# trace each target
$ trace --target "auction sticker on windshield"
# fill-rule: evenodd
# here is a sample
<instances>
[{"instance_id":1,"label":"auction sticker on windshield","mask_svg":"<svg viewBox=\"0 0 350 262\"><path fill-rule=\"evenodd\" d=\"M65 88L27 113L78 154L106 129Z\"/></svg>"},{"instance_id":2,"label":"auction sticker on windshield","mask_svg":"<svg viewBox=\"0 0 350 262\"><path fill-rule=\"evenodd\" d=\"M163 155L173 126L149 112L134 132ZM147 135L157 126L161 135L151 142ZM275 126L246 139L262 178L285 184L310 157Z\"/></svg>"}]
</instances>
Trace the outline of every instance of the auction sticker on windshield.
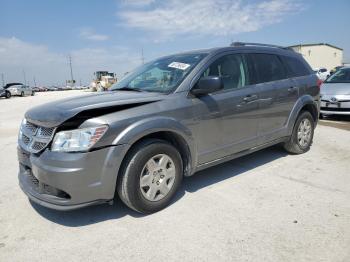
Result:
<instances>
[{"instance_id":1,"label":"auction sticker on windshield","mask_svg":"<svg viewBox=\"0 0 350 262\"><path fill-rule=\"evenodd\" d=\"M172 63L167 66L173 68L174 68L182 70L186 70L189 66L190 68L190 65L185 63L177 62L172 62Z\"/></svg>"}]
</instances>

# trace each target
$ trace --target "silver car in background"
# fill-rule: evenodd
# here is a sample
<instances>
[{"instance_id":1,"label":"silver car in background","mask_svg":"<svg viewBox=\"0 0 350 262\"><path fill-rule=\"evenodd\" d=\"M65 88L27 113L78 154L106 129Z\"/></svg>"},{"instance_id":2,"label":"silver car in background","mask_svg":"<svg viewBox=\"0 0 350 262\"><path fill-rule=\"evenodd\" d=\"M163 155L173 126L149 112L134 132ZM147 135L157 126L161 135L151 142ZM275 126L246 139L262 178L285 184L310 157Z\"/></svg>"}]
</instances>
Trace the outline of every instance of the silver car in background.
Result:
<instances>
[{"instance_id":1,"label":"silver car in background","mask_svg":"<svg viewBox=\"0 0 350 262\"><path fill-rule=\"evenodd\" d=\"M321 89L321 111L320 109L321 116L324 114L346 115L350 115L350 67L345 67L340 69L331 76L322 84Z\"/></svg>"},{"instance_id":2,"label":"silver car in background","mask_svg":"<svg viewBox=\"0 0 350 262\"><path fill-rule=\"evenodd\" d=\"M13 96L29 96L29 95L33 96L35 94L34 90L30 87L26 85L20 84L16 85L14 85L10 87L7 89L11 94Z\"/></svg>"}]
</instances>

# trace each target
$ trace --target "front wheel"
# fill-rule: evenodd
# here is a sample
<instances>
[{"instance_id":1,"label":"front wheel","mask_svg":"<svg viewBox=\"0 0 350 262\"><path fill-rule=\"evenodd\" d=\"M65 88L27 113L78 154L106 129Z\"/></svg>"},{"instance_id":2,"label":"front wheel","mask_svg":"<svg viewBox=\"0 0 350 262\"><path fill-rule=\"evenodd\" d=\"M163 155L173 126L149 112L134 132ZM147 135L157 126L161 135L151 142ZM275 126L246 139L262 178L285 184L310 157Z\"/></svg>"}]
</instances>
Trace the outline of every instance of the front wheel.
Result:
<instances>
[{"instance_id":1,"label":"front wheel","mask_svg":"<svg viewBox=\"0 0 350 262\"><path fill-rule=\"evenodd\" d=\"M33 92L32 90L31 96L34 96L35 94L34 90Z\"/></svg>"},{"instance_id":2,"label":"front wheel","mask_svg":"<svg viewBox=\"0 0 350 262\"><path fill-rule=\"evenodd\" d=\"M183 166L181 156L175 147L165 141L156 139L152 139L144 141L133 148L124 161L118 181L117 189L120 199L129 207L141 213L151 213L156 212L164 208L168 205L175 194L181 183L183 175Z\"/></svg>"},{"instance_id":3,"label":"front wheel","mask_svg":"<svg viewBox=\"0 0 350 262\"><path fill-rule=\"evenodd\" d=\"M314 132L315 124L314 120L311 114L307 111L302 111L298 117L294 127L293 132L291 136L287 142L285 142L284 147L289 153L297 154L301 154L307 152L310 148L312 144Z\"/></svg>"},{"instance_id":4,"label":"front wheel","mask_svg":"<svg viewBox=\"0 0 350 262\"><path fill-rule=\"evenodd\" d=\"M23 96L25 95L23 91L21 93L21 97L25 97Z\"/></svg>"},{"instance_id":5,"label":"front wheel","mask_svg":"<svg viewBox=\"0 0 350 262\"><path fill-rule=\"evenodd\" d=\"M7 99L11 98L11 94L8 90L5 95L6 99Z\"/></svg>"}]
</instances>

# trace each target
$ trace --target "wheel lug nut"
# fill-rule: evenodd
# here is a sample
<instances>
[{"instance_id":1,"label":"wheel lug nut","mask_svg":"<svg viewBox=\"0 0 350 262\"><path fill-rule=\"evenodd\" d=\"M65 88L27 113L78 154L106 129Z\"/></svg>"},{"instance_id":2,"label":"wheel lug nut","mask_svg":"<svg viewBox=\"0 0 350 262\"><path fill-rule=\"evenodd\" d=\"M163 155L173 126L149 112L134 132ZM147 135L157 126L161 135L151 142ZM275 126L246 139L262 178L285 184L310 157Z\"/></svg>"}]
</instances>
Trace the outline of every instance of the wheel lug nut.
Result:
<instances>
[{"instance_id":1,"label":"wheel lug nut","mask_svg":"<svg viewBox=\"0 0 350 262\"><path fill-rule=\"evenodd\" d=\"M164 178L164 175L159 176L162 178Z\"/></svg>"},{"instance_id":2,"label":"wheel lug nut","mask_svg":"<svg viewBox=\"0 0 350 262\"><path fill-rule=\"evenodd\" d=\"M157 182L157 186L158 185L161 183Z\"/></svg>"}]
</instances>

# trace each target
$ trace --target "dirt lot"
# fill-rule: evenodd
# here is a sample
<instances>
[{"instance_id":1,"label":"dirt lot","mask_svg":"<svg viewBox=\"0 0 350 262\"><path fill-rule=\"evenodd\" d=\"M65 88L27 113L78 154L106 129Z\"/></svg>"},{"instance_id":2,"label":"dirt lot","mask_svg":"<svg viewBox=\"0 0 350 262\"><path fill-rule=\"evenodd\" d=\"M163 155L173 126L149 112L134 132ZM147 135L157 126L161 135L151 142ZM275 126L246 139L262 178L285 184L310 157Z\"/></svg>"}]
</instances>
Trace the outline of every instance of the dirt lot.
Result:
<instances>
[{"instance_id":1,"label":"dirt lot","mask_svg":"<svg viewBox=\"0 0 350 262\"><path fill-rule=\"evenodd\" d=\"M185 180L181 189L171 206L160 212L147 216L142 216L126 208L118 201L112 206L96 206L70 212L59 212L40 207L29 202L18 186L17 177L16 143L18 128L24 113L30 107L62 97L83 94L81 91L39 93L33 97L0 99L0 261L268 261L350 261L350 121L342 119L326 119L317 128L312 148L307 154L295 156L288 155L277 147L270 148L207 170Z\"/></svg>"}]
</instances>

